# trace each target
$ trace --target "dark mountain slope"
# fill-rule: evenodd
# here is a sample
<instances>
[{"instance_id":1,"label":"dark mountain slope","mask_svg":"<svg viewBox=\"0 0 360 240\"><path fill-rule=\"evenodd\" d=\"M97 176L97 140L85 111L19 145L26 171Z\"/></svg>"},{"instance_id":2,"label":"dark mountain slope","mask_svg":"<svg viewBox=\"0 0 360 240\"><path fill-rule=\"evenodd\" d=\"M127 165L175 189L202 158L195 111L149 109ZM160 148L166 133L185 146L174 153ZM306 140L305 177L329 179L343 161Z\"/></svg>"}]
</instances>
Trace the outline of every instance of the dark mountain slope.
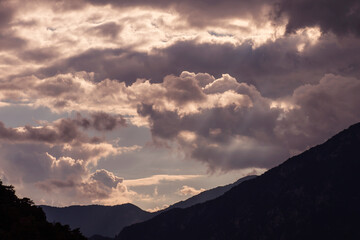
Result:
<instances>
[{"instance_id":1,"label":"dark mountain slope","mask_svg":"<svg viewBox=\"0 0 360 240\"><path fill-rule=\"evenodd\" d=\"M140 239L219 239L223 240L228 239L293 239L360 239L360 184L360 124L355 124L324 143L288 160L277 167L254 179L246 181L235 187L217 199L185 209L174 209L161 214L146 222L133 225L124 229L116 238L121 240Z\"/></svg>"},{"instance_id":2,"label":"dark mountain slope","mask_svg":"<svg viewBox=\"0 0 360 240\"><path fill-rule=\"evenodd\" d=\"M255 175L250 175L252 176L247 176L242 178L231 184L230 184L224 186L220 186L200 193L186 200L178 202L159 212L169 211L168 210L175 208L186 208L192 206L196 204L205 202L216 198L222 195L233 187L245 181L252 179L256 177Z\"/></svg>"},{"instance_id":3,"label":"dark mountain slope","mask_svg":"<svg viewBox=\"0 0 360 240\"><path fill-rule=\"evenodd\" d=\"M124 227L132 224L150 219L154 215L141 209L134 205L130 204L122 204L124 205L108 206L95 205L85 206L73 206L61 208L46 206L41 206L46 215L49 222L56 221L61 223L70 225L73 228L79 228L84 235L89 237L96 234L104 236L113 237Z\"/></svg>"},{"instance_id":4,"label":"dark mountain slope","mask_svg":"<svg viewBox=\"0 0 360 240\"><path fill-rule=\"evenodd\" d=\"M19 199L15 194L14 188L11 186L4 186L0 180L0 239L5 240L23 240L27 239L40 240L47 240L51 239L56 240L85 240L86 238L82 236L78 229L70 230L69 226L63 226L58 223L52 224L46 221L45 215L41 208L35 206L31 200L27 198Z\"/></svg>"}]
</instances>

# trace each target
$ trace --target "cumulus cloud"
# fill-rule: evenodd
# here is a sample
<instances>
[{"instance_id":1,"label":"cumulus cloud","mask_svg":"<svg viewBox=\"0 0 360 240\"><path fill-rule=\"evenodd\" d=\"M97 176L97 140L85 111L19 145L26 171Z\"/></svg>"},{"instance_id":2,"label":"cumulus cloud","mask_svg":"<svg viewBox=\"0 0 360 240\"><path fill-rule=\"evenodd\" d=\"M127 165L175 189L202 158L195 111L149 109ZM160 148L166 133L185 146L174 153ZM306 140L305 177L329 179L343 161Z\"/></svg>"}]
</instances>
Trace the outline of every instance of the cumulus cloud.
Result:
<instances>
[{"instance_id":1,"label":"cumulus cloud","mask_svg":"<svg viewBox=\"0 0 360 240\"><path fill-rule=\"evenodd\" d=\"M243 83L239 83L229 75L223 75L220 79L208 78L214 80L201 89L202 94L206 95L206 100L195 105L178 106L174 108L162 109L155 103L151 105L143 104L137 109L140 115L149 119L152 135L155 141L176 141L190 157L203 161L212 169L220 168L224 170L235 168L260 167L268 167L283 158L287 156L286 150L282 150L282 143L278 140L274 131L281 110L270 106L272 101L261 96L254 86ZM180 77L192 78L197 82L196 74L185 72Z\"/></svg>"},{"instance_id":2,"label":"cumulus cloud","mask_svg":"<svg viewBox=\"0 0 360 240\"><path fill-rule=\"evenodd\" d=\"M38 187L48 192L56 192L61 189L64 198L72 198L71 194L73 194L81 200L86 200L86 198L88 202L94 202L101 201L104 199L109 199L114 193L119 194L125 196L129 193L126 186L122 184L123 179L116 176L113 173L103 169L96 170L94 173L90 173L87 169L84 168L81 174L77 174L77 178L66 178L68 179L60 178L55 178L55 177L38 182L36 184ZM135 191L131 193L136 195ZM120 202L124 200L121 198Z\"/></svg>"},{"instance_id":3,"label":"cumulus cloud","mask_svg":"<svg viewBox=\"0 0 360 240\"><path fill-rule=\"evenodd\" d=\"M338 131L359 120L357 98L359 80L355 78L349 78L332 75L326 75L318 84L302 86L296 89L292 95L282 99L273 100L262 96L260 92L253 86L243 83L239 83L229 75L223 75L223 78L215 79L200 90L206 95L205 103L198 103L195 110L190 105L172 108L159 108L158 103L149 104L143 104L137 109L140 115L148 118L154 142L161 143L176 142L188 156L206 163L211 171L221 170L225 171L233 169L254 167L263 168L269 168L281 162L291 155L303 151L309 146L319 143L334 134ZM231 91L230 100L221 105L221 100ZM215 105L209 104L214 96L221 96ZM183 75L196 79L195 74L183 73Z\"/></svg>"},{"instance_id":4,"label":"cumulus cloud","mask_svg":"<svg viewBox=\"0 0 360 240\"><path fill-rule=\"evenodd\" d=\"M56 146L50 147L43 144L2 144L0 147L1 151L0 158L0 167L4 172L4 177L10 182L19 186L24 194L29 194L37 192L36 201L41 201L41 196L45 196L49 197L45 203L50 204L49 199L52 199L53 194L61 193L55 204L71 204L75 196L79 203L100 203L103 201L111 199L114 203L123 203L131 201L131 197L139 196L136 192L128 190L126 186L122 184L123 178L118 177L113 173L104 169L99 169L91 172L91 166L97 166L97 163L90 159L94 158L98 160L100 156L105 157L116 153L106 152L106 149L100 149L96 156L90 156L89 152L87 158L84 158L65 146ZM77 151L83 147L77 146ZM122 151L118 148L118 152Z\"/></svg>"},{"instance_id":5,"label":"cumulus cloud","mask_svg":"<svg viewBox=\"0 0 360 240\"><path fill-rule=\"evenodd\" d=\"M99 169L101 170L96 170L95 173L92 174L90 178L93 180L98 181L104 184L105 186L113 188L116 188L118 184L123 182L123 178L120 178L116 176L111 172L108 171L104 169Z\"/></svg>"}]
</instances>

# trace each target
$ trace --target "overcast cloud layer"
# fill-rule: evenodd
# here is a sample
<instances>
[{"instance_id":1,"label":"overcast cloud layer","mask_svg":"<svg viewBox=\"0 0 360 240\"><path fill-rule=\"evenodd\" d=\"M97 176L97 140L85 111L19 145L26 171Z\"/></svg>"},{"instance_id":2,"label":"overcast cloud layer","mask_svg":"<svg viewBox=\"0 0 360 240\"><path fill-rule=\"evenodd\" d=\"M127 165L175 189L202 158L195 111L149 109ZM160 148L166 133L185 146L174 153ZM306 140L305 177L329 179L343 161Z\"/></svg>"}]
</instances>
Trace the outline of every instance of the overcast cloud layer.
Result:
<instances>
[{"instance_id":1,"label":"overcast cloud layer","mask_svg":"<svg viewBox=\"0 0 360 240\"><path fill-rule=\"evenodd\" d=\"M100 203L105 204L136 203L142 207L155 210L214 186L228 183L247 174L260 173L309 148L324 141L337 132L360 120L360 4L356 1L317 0L195 1L102 1L92 0L32 1L0 0L0 178L16 186L20 194L33 198L37 203L59 205Z\"/></svg>"}]
</instances>

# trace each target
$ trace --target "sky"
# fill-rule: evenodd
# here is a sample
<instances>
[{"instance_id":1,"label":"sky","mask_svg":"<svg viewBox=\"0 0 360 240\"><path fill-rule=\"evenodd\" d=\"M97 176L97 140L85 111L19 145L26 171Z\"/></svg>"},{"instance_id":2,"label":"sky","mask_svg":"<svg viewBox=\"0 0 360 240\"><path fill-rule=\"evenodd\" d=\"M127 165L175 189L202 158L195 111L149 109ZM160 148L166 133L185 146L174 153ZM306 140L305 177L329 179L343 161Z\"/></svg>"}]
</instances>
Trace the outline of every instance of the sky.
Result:
<instances>
[{"instance_id":1,"label":"sky","mask_svg":"<svg viewBox=\"0 0 360 240\"><path fill-rule=\"evenodd\" d=\"M0 0L0 178L4 183L14 185L18 195L30 197L37 204L59 206L94 204L114 205L130 202L146 210L154 211L214 187L231 183L246 175L260 174L311 147L320 144L339 131L360 120L360 3L356 0L225 0L221 1L205 0L131 0L36 0L30 1Z\"/></svg>"}]
</instances>

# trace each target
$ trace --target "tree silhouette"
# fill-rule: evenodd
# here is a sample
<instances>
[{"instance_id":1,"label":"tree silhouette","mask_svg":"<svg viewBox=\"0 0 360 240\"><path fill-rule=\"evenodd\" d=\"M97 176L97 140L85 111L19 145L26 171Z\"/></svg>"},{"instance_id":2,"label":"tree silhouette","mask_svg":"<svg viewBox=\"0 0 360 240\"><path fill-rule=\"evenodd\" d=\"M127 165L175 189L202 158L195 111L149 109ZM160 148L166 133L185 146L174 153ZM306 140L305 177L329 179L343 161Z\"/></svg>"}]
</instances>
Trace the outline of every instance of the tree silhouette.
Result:
<instances>
[{"instance_id":1,"label":"tree silhouette","mask_svg":"<svg viewBox=\"0 0 360 240\"><path fill-rule=\"evenodd\" d=\"M47 240L51 239L56 240L86 240L86 238L81 234L79 229L71 230L68 225L62 225L58 223L50 223L46 221L46 215L40 207L35 206L32 200L28 198L18 198L15 194L14 186L5 186L0 179L0 239L5 240L10 240L14 239L19 240L27 239L38 240Z\"/></svg>"}]
</instances>

